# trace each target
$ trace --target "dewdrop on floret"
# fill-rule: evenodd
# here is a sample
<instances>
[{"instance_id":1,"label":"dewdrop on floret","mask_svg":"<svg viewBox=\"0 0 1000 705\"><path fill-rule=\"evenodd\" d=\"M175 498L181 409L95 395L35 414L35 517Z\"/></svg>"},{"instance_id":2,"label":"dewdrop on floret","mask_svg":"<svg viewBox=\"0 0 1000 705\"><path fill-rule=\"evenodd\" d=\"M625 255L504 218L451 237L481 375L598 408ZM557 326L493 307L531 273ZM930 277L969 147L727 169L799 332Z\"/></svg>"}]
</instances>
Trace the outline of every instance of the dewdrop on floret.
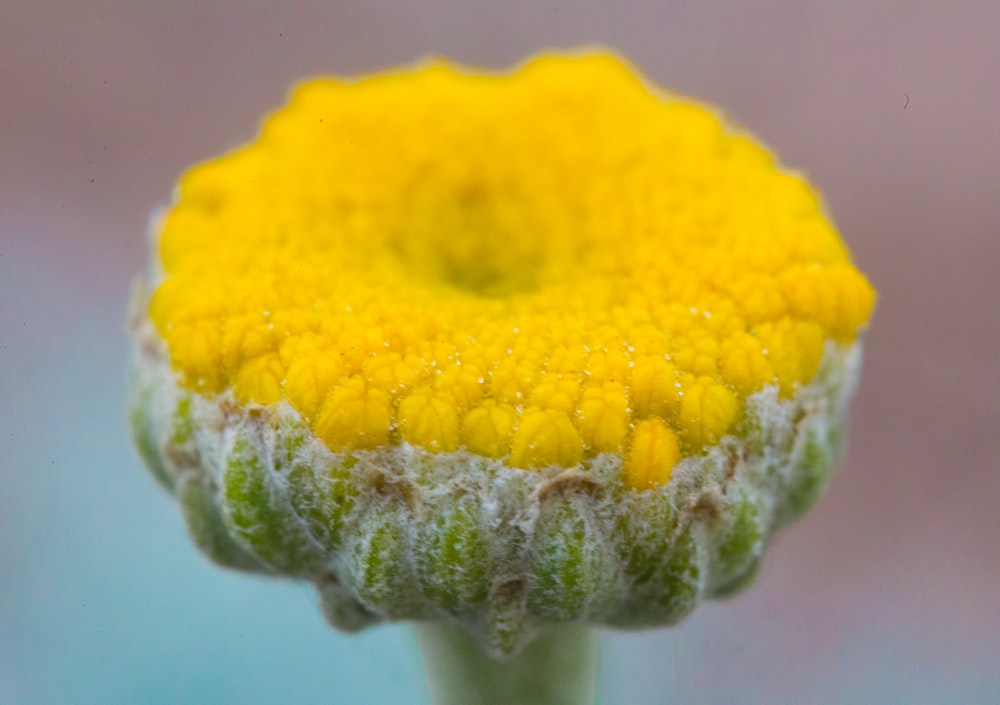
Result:
<instances>
[{"instance_id":1,"label":"dewdrop on floret","mask_svg":"<svg viewBox=\"0 0 1000 705\"><path fill-rule=\"evenodd\" d=\"M196 545L221 565L313 581L331 623L349 631L387 620L430 620L457 624L494 657L511 656L556 626L571 623L638 628L677 623L703 599L734 594L755 576L772 532L804 512L824 488L840 437L874 297L805 179L778 167L768 152L704 107L650 86L613 55L538 56L509 73L478 73L440 61L347 82L324 78L301 84L248 145L195 167L182 177L174 201L154 222L154 263L134 299L133 434L148 467L179 502Z\"/></svg>"}]
</instances>

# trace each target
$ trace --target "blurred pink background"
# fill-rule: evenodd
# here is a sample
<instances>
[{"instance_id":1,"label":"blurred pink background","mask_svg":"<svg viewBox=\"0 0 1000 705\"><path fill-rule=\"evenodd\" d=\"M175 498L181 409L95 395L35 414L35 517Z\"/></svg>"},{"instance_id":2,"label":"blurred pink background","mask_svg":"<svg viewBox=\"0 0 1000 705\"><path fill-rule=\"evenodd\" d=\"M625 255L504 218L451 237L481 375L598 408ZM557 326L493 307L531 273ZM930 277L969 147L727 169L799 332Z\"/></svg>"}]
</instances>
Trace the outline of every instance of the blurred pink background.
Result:
<instances>
[{"instance_id":1,"label":"blurred pink background","mask_svg":"<svg viewBox=\"0 0 1000 705\"><path fill-rule=\"evenodd\" d=\"M126 345L123 321L130 281L144 266L146 219L185 167L251 137L261 115L281 103L290 84L309 74L365 72L435 54L482 66L505 67L540 49L600 44L621 50L658 83L719 105L776 149L785 163L806 172L823 193L858 263L879 290L847 454L828 494L810 514L777 541L754 588L730 602L705 606L677 630L609 639L602 694L606 703L1000 703L1000 363L1000 83L1000 3L926 2L866 3L438 2L9 2L0 4L0 561L0 618L0 702L58 702L63 692L82 695L73 702L160 702L115 688L110 671L103 690L56 690L49 679L73 681L79 652L49 651L47 638L118 653L130 643L142 653L120 667L166 679L156 665L184 646L180 636L146 653L142 633L109 636L43 615L69 591L94 545L74 541L66 515L103 540L100 559L122 571L79 583L91 591L136 591L135 606L159 588L158 607L184 621L188 603L171 599L171 577L148 587L122 575L152 570L160 533L143 538L154 548L114 543L117 532L141 531L147 508L162 523L206 606L224 602L229 585L184 550L181 524L130 453L122 422ZM331 651L299 702L349 685L348 702L367 702L366 665L332 659L366 642L324 633L319 648ZM207 656L190 665L191 695L235 693L235 680ZM75 504L52 479L88 477L110 492L134 482L142 498L89 494ZM404 653L401 675L415 703L423 696L418 671ZM109 602L106 617L152 629L139 614L117 615ZM270 680L264 661L241 678ZM260 598L247 609L268 612L271 595ZM409 648L402 636L386 650ZM255 638L277 638L261 626Z\"/></svg>"}]
</instances>

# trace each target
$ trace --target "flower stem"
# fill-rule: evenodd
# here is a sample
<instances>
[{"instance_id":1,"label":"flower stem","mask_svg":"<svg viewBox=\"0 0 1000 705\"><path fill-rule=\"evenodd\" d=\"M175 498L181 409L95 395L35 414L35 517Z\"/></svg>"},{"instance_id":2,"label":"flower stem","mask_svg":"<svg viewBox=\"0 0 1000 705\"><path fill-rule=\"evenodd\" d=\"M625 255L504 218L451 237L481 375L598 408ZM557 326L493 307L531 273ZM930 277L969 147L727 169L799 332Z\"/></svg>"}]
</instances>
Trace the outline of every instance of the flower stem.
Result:
<instances>
[{"instance_id":1,"label":"flower stem","mask_svg":"<svg viewBox=\"0 0 1000 705\"><path fill-rule=\"evenodd\" d=\"M541 635L518 655L506 660L495 660L486 654L475 640L459 628L451 625L427 622L414 625L434 705L593 705L596 682L598 635L595 629L576 625L553 628Z\"/></svg>"}]
</instances>

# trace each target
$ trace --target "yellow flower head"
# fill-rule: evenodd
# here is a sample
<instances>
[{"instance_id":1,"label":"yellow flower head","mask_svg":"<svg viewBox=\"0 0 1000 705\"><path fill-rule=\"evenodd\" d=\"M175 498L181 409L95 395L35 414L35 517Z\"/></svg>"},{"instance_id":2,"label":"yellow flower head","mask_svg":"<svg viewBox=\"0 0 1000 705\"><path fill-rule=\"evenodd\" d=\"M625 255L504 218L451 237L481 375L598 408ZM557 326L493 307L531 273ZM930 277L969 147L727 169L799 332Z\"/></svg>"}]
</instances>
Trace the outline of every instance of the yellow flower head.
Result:
<instances>
[{"instance_id":1,"label":"yellow flower head","mask_svg":"<svg viewBox=\"0 0 1000 705\"><path fill-rule=\"evenodd\" d=\"M164 275L149 310L187 387L207 394L231 389L245 403L290 402L331 449L366 448L403 441L439 452L466 448L526 468L574 465L601 452L626 455L625 481L640 488L665 482L679 457L715 443L733 428L746 397L771 383L787 395L816 375L825 341L851 342L871 311L873 290L853 266L814 192L801 177L779 169L769 152L704 108L652 89L614 56L538 57L509 74L477 74L440 61L355 81L317 80L299 86L287 107L268 118L255 142L186 173L162 224L159 246Z\"/></svg>"},{"instance_id":2,"label":"yellow flower head","mask_svg":"<svg viewBox=\"0 0 1000 705\"><path fill-rule=\"evenodd\" d=\"M802 414L803 392L822 382L821 365L837 372L869 317L875 293L855 267L813 188L800 176L777 166L770 152L709 109L651 86L614 55L540 55L508 73L479 73L441 60L355 80L321 79L301 84L248 145L189 170L157 224L158 247L145 336L172 368L173 400L223 400L216 424L264 413L272 430L289 418L341 469L373 463L393 477L418 473L410 461L385 461L389 449L415 451L424 463L475 475L453 459L545 481L568 469L584 476L606 466L617 491L647 493L667 485L675 470L767 425L761 401ZM344 490L339 506L363 501L364 490ZM188 423L173 401L170 428ZM226 446L227 456L252 457L253 452ZM225 487L224 469L211 482Z\"/></svg>"}]
</instances>

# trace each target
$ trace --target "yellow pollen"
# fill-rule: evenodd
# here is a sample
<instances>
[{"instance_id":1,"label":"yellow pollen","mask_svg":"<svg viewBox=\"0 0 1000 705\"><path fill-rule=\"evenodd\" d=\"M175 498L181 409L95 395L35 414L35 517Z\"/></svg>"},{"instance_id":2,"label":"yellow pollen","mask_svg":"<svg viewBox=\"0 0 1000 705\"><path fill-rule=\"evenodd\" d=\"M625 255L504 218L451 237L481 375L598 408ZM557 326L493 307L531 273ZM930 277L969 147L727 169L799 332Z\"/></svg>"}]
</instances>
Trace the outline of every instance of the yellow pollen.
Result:
<instances>
[{"instance_id":1,"label":"yellow pollen","mask_svg":"<svg viewBox=\"0 0 1000 705\"><path fill-rule=\"evenodd\" d=\"M875 292L855 267L813 189L802 177L779 168L765 148L729 128L710 110L651 86L613 55L539 56L509 73L478 73L441 61L349 81L320 78L300 85L286 106L268 118L254 142L187 172L160 226L159 255L164 276L152 298L149 311L184 385L204 395L231 390L240 403L291 403L332 450L366 449L405 442L440 453L463 449L522 468L569 467L605 452L621 456L627 485L640 490L664 484L682 455L698 453L735 430L747 396L773 384L787 398L816 374L826 341L849 344L869 319Z\"/></svg>"}]
</instances>

